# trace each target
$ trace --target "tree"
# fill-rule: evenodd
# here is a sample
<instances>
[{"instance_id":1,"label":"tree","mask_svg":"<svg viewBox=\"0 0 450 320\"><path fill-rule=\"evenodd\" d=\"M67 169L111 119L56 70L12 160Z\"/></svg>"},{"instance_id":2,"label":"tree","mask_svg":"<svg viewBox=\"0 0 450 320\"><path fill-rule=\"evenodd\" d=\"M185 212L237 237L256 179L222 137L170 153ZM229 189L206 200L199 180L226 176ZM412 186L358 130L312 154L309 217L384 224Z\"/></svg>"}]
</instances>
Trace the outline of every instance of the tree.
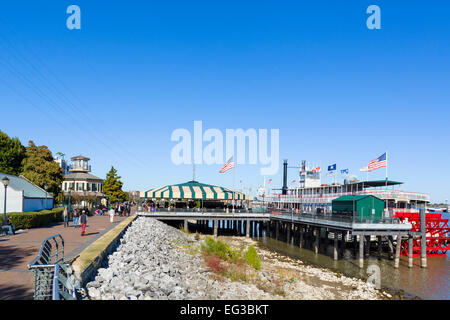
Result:
<instances>
[{"instance_id":1,"label":"tree","mask_svg":"<svg viewBox=\"0 0 450 320\"><path fill-rule=\"evenodd\" d=\"M22 161L25 155L25 148L17 137L11 138L6 134L0 131L0 172L14 175L18 175L22 170Z\"/></svg>"},{"instance_id":2,"label":"tree","mask_svg":"<svg viewBox=\"0 0 450 320\"><path fill-rule=\"evenodd\" d=\"M63 172L59 165L53 159L51 151L45 146L36 146L33 141L29 141L29 146L26 148L25 157L22 162L23 166L22 175L33 183L42 188L46 185L48 186L48 192L53 193L55 200L61 191L61 184L63 180Z\"/></svg>"},{"instance_id":3,"label":"tree","mask_svg":"<svg viewBox=\"0 0 450 320\"><path fill-rule=\"evenodd\" d=\"M112 203L119 202L123 202L128 200L128 194L122 190L123 183L120 181L121 177L117 175L117 170L112 166L110 171L107 173L106 178L102 186L102 191L105 195L109 196L109 201Z\"/></svg>"}]
</instances>

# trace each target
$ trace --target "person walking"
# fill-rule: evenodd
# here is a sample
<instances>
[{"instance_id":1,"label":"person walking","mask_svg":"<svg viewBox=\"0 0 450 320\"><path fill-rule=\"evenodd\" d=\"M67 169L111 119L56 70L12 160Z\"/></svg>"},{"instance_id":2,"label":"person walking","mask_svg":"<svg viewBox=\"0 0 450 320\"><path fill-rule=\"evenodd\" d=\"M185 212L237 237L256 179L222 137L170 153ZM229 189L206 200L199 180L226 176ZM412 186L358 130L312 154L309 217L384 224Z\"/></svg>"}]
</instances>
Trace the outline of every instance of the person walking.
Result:
<instances>
[{"instance_id":1,"label":"person walking","mask_svg":"<svg viewBox=\"0 0 450 320\"><path fill-rule=\"evenodd\" d=\"M84 236L85 234L85 230L87 222L87 216L85 210L83 210L81 215L80 218L81 228L82 226L81 236Z\"/></svg>"},{"instance_id":2,"label":"person walking","mask_svg":"<svg viewBox=\"0 0 450 320\"><path fill-rule=\"evenodd\" d=\"M63 215L64 227L64 228L68 227L68 217L69 219L68 207L64 207Z\"/></svg>"},{"instance_id":3,"label":"person walking","mask_svg":"<svg viewBox=\"0 0 450 320\"><path fill-rule=\"evenodd\" d=\"M114 206L111 206L109 211L110 221L112 224L114 221L114 219L115 211L113 207Z\"/></svg>"},{"instance_id":4,"label":"person walking","mask_svg":"<svg viewBox=\"0 0 450 320\"><path fill-rule=\"evenodd\" d=\"M76 228L78 223L78 211L79 210L75 209L73 211L73 227Z\"/></svg>"}]
</instances>

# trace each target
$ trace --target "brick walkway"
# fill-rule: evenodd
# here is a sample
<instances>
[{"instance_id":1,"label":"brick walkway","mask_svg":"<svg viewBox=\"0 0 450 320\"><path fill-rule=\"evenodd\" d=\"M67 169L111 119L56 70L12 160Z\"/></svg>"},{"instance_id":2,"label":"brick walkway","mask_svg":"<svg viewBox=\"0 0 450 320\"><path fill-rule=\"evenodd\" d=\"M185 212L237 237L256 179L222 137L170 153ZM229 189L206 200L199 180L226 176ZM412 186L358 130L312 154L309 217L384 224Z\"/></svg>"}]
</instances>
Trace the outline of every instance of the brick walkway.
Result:
<instances>
[{"instance_id":1,"label":"brick walkway","mask_svg":"<svg viewBox=\"0 0 450 320\"><path fill-rule=\"evenodd\" d=\"M34 281L32 273L28 271L27 266L38 254L43 241L47 238L56 234L60 233L63 238L65 243L64 250L65 260L69 259L80 253L82 250L127 217L114 216L114 223L110 224L109 216L96 216L88 217L88 222L85 236L81 236L81 227L77 228L73 228L72 221L69 228L65 228L62 222L45 227L19 231L16 235L0 237L0 300L19 300L32 299L33 293Z\"/></svg>"}]
</instances>

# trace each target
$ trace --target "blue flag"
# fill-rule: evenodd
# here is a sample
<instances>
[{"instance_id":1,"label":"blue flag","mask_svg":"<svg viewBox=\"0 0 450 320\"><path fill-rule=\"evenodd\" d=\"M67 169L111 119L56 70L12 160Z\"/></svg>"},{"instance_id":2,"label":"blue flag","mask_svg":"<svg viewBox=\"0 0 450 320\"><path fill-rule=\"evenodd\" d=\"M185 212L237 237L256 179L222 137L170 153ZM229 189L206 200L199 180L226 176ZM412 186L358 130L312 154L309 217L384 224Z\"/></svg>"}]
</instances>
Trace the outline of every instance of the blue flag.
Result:
<instances>
[{"instance_id":1,"label":"blue flag","mask_svg":"<svg viewBox=\"0 0 450 320\"><path fill-rule=\"evenodd\" d=\"M349 173L349 169L343 169L345 170L341 170L341 174L348 174Z\"/></svg>"},{"instance_id":2,"label":"blue flag","mask_svg":"<svg viewBox=\"0 0 450 320\"><path fill-rule=\"evenodd\" d=\"M328 167L328 171L332 171L336 170L336 164L332 164L334 165L329 165Z\"/></svg>"}]
</instances>

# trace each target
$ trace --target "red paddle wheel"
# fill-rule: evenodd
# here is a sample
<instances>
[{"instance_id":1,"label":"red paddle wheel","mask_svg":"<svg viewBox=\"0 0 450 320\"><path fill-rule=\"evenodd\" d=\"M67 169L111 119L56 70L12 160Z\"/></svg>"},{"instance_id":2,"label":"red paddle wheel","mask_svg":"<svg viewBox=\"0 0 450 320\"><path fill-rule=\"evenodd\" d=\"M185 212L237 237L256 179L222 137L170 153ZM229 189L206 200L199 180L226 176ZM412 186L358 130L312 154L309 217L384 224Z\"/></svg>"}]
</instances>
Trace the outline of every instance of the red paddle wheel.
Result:
<instances>
[{"instance_id":1,"label":"red paddle wheel","mask_svg":"<svg viewBox=\"0 0 450 320\"><path fill-rule=\"evenodd\" d=\"M444 219L440 213L426 213L425 221L426 227L426 246L427 256L446 256L447 251L450 250L450 229L448 223L448 219ZM401 212L397 212L393 216L399 218L402 223L406 223L407 222L412 224L412 231L416 232L420 232L420 213ZM420 245L421 239L416 237L413 241L413 256L416 257L420 256L421 247ZM408 257L409 249L408 241L403 241L401 249L401 254Z\"/></svg>"}]
</instances>

